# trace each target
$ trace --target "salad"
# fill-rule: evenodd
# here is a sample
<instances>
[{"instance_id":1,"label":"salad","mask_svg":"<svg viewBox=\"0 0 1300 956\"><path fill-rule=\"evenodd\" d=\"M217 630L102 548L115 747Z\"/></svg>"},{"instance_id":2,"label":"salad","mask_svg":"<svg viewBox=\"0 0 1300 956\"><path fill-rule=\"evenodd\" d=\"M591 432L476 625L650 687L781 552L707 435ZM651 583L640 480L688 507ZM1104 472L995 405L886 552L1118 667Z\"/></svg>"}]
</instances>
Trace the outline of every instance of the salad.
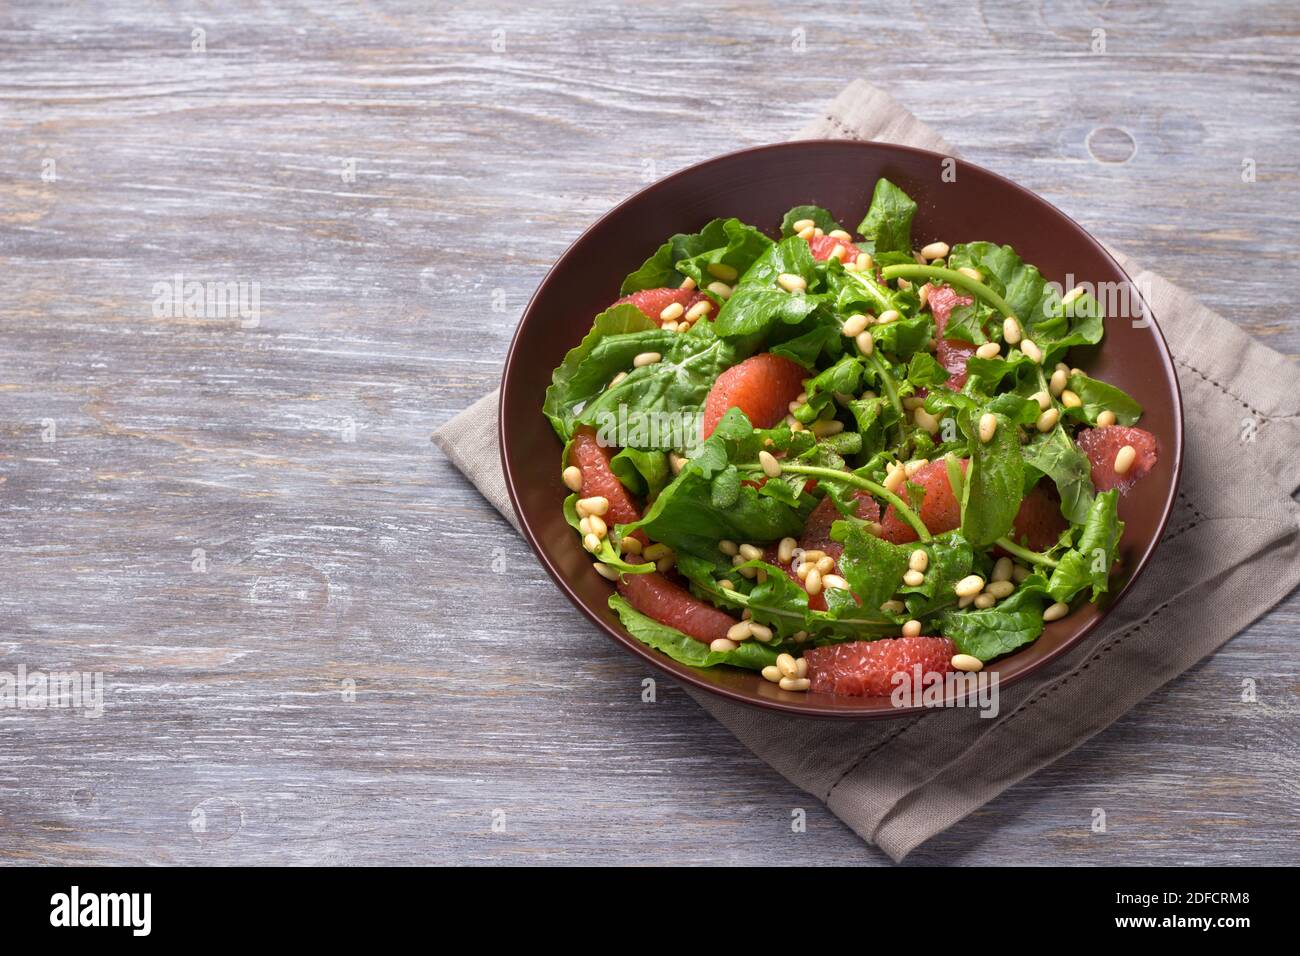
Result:
<instances>
[{"instance_id":1,"label":"salad","mask_svg":"<svg viewBox=\"0 0 1300 956\"><path fill-rule=\"evenodd\" d=\"M554 371L543 410L563 444L564 515L597 572L615 585L608 602L630 635L681 663L749 668L786 690L888 697L898 674L972 672L1038 638L1047 624L1108 593L1123 531L1116 503L1159 459L1156 437L1135 426L1143 411L1129 395L1069 364L1070 349L1102 342L1101 304L1081 287L1063 293L1007 245L914 240L914 200L882 178L854 238L825 208L799 205L784 216L778 239L734 218L714 220L695 233L673 235L623 281L620 295Z\"/></svg>"}]
</instances>

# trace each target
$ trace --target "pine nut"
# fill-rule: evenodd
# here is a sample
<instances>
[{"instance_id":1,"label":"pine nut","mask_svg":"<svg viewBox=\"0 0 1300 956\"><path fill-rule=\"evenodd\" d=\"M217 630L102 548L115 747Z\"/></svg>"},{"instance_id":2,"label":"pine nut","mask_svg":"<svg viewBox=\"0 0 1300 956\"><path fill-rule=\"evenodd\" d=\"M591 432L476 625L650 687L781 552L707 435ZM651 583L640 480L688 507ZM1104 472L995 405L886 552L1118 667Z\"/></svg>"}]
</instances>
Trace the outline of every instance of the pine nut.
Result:
<instances>
[{"instance_id":1,"label":"pine nut","mask_svg":"<svg viewBox=\"0 0 1300 956\"><path fill-rule=\"evenodd\" d=\"M734 582L729 579L722 579L716 582L719 589L730 591L735 591L736 589Z\"/></svg>"},{"instance_id":2,"label":"pine nut","mask_svg":"<svg viewBox=\"0 0 1300 956\"><path fill-rule=\"evenodd\" d=\"M805 588L809 595L815 595L821 593L822 585L821 573L815 566L809 570L804 582ZM803 567L807 567L806 563Z\"/></svg>"},{"instance_id":3,"label":"pine nut","mask_svg":"<svg viewBox=\"0 0 1300 956\"><path fill-rule=\"evenodd\" d=\"M874 263L873 258L868 253L860 253L856 260L856 266L859 271L868 271L873 269Z\"/></svg>"},{"instance_id":4,"label":"pine nut","mask_svg":"<svg viewBox=\"0 0 1300 956\"><path fill-rule=\"evenodd\" d=\"M592 564L597 573L606 579L612 581L618 581L620 577L620 573L615 569L598 561Z\"/></svg>"},{"instance_id":5,"label":"pine nut","mask_svg":"<svg viewBox=\"0 0 1300 956\"><path fill-rule=\"evenodd\" d=\"M897 320L900 318L900 313L896 310L890 309L880 314L876 320L877 324L888 324Z\"/></svg>"},{"instance_id":6,"label":"pine nut","mask_svg":"<svg viewBox=\"0 0 1300 956\"><path fill-rule=\"evenodd\" d=\"M590 533L594 534L599 538L607 537L608 527L602 518L596 515L590 515L584 519L588 522Z\"/></svg>"},{"instance_id":7,"label":"pine nut","mask_svg":"<svg viewBox=\"0 0 1300 956\"><path fill-rule=\"evenodd\" d=\"M649 561L656 561L672 553L672 549L664 543L653 543L643 549L642 553L644 558Z\"/></svg>"},{"instance_id":8,"label":"pine nut","mask_svg":"<svg viewBox=\"0 0 1300 956\"><path fill-rule=\"evenodd\" d=\"M991 593L983 592L974 598L974 606L978 609L987 609L993 607L996 602L996 598Z\"/></svg>"},{"instance_id":9,"label":"pine nut","mask_svg":"<svg viewBox=\"0 0 1300 956\"><path fill-rule=\"evenodd\" d=\"M779 669L773 665L768 665L762 669L761 674L765 680L773 683L777 683L783 679Z\"/></svg>"},{"instance_id":10,"label":"pine nut","mask_svg":"<svg viewBox=\"0 0 1300 956\"><path fill-rule=\"evenodd\" d=\"M661 558L655 563L656 569L660 574L666 573L674 566L676 558L674 554L670 554Z\"/></svg>"},{"instance_id":11,"label":"pine nut","mask_svg":"<svg viewBox=\"0 0 1300 956\"><path fill-rule=\"evenodd\" d=\"M806 677L808 669L808 664L807 660L801 657L796 660L797 674L797 679L801 679ZM806 632L798 632L801 634L806 638ZM799 638L797 634L794 639L799 640Z\"/></svg>"},{"instance_id":12,"label":"pine nut","mask_svg":"<svg viewBox=\"0 0 1300 956\"><path fill-rule=\"evenodd\" d=\"M888 473L882 485L892 493L897 494L904 484L906 480L905 470L901 466L897 466Z\"/></svg>"},{"instance_id":13,"label":"pine nut","mask_svg":"<svg viewBox=\"0 0 1300 956\"><path fill-rule=\"evenodd\" d=\"M662 359L661 353L655 352L645 352L635 356L633 360L633 367L638 368L645 367L659 363Z\"/></svg>"},{"instance_id":14,"label":"pine nut","mask_svg":"<svg viewBox=\"0 0 1300 956\"><path fill-rule=\"evenodd\" d=\"M909 569L923 573L928 569L929 557L928 552L923 549L916 549L909 555Z\"/></svg>"},{"instance_id":15,"label":"pine nut","mask_svg":"<svg viewBox=\"0 0 1300 956\"><path fill-rule=\"evenodd\" d=\"M620 548L623 553L628 554L634 554L638 555L642 553L643 547L641 540L633 536L627 536L622 539L620 543Z\"/></svg>"},{"instance_id":16,"label":"pine nut","mask_svg":"<svg viewBox=\"0 0 1300 956\"><path fill-rule=\"evenodd\" d=\"M992 413L984 413L980 418L978 428L978 436L981 443L987 443L993 438L998 426L997 416Z\"/></svg>"},{"instance_id":17,"label":"pine nut","mask_svg":"<svg viewBox=\"0 0 1300 956\"><path fill-rule=\"evenodd\" d=\"M740 557L746 561L752 561L761 560L763 554L763 550L754 545L746 543L739 546L738 551Z\"/></svg>"},{"instance_id":18,"label":"pine nut","mask_svg":"<svg viewBox=\"0 0 1300 956\"><path fill-rule=\"evenodd\" d=\"M758 459L764 473L768 478L777 478L781 476L782 472L782 468L781 463L769 452L765 450L759 452Z\"/></svg>"},{"instance_id":19,"label":"pine nut","mask_svg":"<svg viewBox=\"0 0 1300 956\"><path fill-rule=\"evenodd\" d=\"M781 540L778 546L778 559L781 564L789 564L793 558L794 552L798 546L797 540L792 537L786 537Z\"/></svg>"},{"instance_id":20,"label":"pine nut","mask_svg":"<svg viewBox=\"0 0 1300 956\"><path fill-rule=\"evenodd\" d=\"M814 233L815 237L819 238L825 235L824 230L819 227L815 227Z\"/></svg>"},{"instance_id":21,"label":"pine nut","mask_svg":"<svg viewBox=\"0 0 1300 956\"><path fill-rule=\"evenodd\" d=\"M1069 613L1069 605L1061 602L1056 602L1044 610L1043 615L1043 620L1047 622L1055 621L1064 617Z\"/></svg>"},{"instance_id":22,"label":"pine nut","mask_svg":"<svg viewBox=\"0 0 1300 956\"><path fill-rule=\"evenodd\" d=\"M674 452L669 452L669 460L671 469L674 475L678 475L681 471L689 459L686 458Z\"/></svg>"},{"instance_id":23,"label":"pine nut","mask_svg":"<svg viewBox=\"0 0 1300 956\"><path fill-rule=\"evenodd\" d=\"M1056 425L1059 419L1059 411L1055 408L1051 408L1041 413L1035 423L1037 430L1044 433L1052 430Z\"/></svg>"},{"instance_id":24,"label":"pine nut","mask_svg":"<svg viewBox=\"0 0 1300 956\"><path fill-rule=\"evenodd\" d=\"M780 287L786 291L791 293L804 291L807 286L806 280L801 276L788 273L782 273L777 278L777 282Z\"/></svg>"},{"instance_id":25,"label":"pine nut","mask_svg":"<svg viewBox=\"0 0 1300 956\"><path fill-rule=\"evenodd\" d=\"M810 681L806 678L784 678L779 682L779 686L782 690L791 691L807 691L810 686Z\"/></svg>"},{"instance_id":26,"label":"pine nut","mask_svg":"<svg viewBox=\"0 0 1300 956\"><path fill-rule=\"evenodd\" d=\"M802 559L814 563L827 555L824 551L819 549L808 549L803 552Z\"/></svg>"},{"instance_id":27,"label":"pine nut","mask_svg":"<svg viewBox=\"0 0 1300 956\"><path fill-rule=\"evenodd\" d=\"M916 396L911 396L903 398L901 402L904 409L909 411L913 411L924 406L925 398Z\"/></svg>"},{"instance_id":28,"label":"pine nut","mask_svg":"<svg viewBox=\"0 0 1300 956\"><path fill-rule=\"evenodd\" d=\"M780 653L776 659L776 665L783 677L797 677L798 670L796 661L794 657L787 653Z\"/></svg>"},{"instance_id":29,"label":"pine nut","mask_svg":"<svg viewBox=\"0 0 1300 956\"><path fill-rule=\"evenodd\" d=\"M743 620L730 627L726 635L727 639L737 643L742 642L748 639L752 636L751 625L751 621Z\"/></svg>"},{"instance_id":30,"label":"pine nut","mask_svg":"<svg viewBox=\"0 0 1300 956\"><path fill-rule=\"evenodd\" d=\"M733 267L724 263L709 263L706 270L715 278L727 282L733 282L738 276L737 270Z\"/></svg>"},{"instance_id":31,"label":"pine nut","mask_svg":"<svg viewBox=\"0 0 1300 956\"><path fill-rule=\"evenodd\" d=\"M702 317L709 315L713 310L713 303L708 299L699 301L685 312L685 318L693 322Z\"/></svg>"},{"instance_id":32,"label":"pine nut","mask_svg":"<svg viewBox=\"0 0 1300 956\"><path fill-rule=\"evenodd\" d=\"M841 229L837 229L828 233L829 237L838 240L846 242L850 242L852 238L851 234Z\"/></svg>"},{"instance_id":33,"label":"pine nut","mask_svg":"<svg viewBox=\"0 0 1300 956\"><path fill-rule=\"evenodd\" d=\"M1031 398L1038 403L1040 410L1048 410L1052 405L1052 399L1048 392L1043 391L1032 394Z\"/></svg>"},{"instance_id":34,"label":"pine nut","mask_svg":"<svg viewBox=\"0 0 1300 956\"><path fill-rule=\"evenodd\" d=\"M1016 345L1020 343L1022 339L1022 331L1017 319L1011 316L1006 316L1003 321L1003 339L1010 345Z\"/></svg>"},{"instance_id":35,"label":"pine nut","mask_svg":"<svg viewBox=\"0 0 1300 956\"><path fill-rule=\"evenodd\" d=\"M683 315L685 310L683 305L679 302L675 302L662 309L659 316L661 320L668 321L672 321L677 319Z\"/></svg>"},{"instance_id":36,"label":"pine nut","mask_svg":"<svg viewBox=\"0 0 1300 956\"><path fill-rule=\"evenodd\" d=\"M1031 359L1035 363L1040 365L1043 360L1043 354L1040 348L1030 339L1027 338L1022 340L1019 346L1022 353Z\"/></svg>"},{"instance_id":37,"label":"pine nut","mask_svg":"<svg viewBox=\"0 0 1300 956\"><path fill-rule=\"evenodd\" d=\"M918 587L924 584L925 576L922 572L910 569L904 573L902 580L907 586L914 587Z\"/></svg>"},{"instance_id":38,"label":"pine nut","mask_svg":"<svg viewBox=\"0 0 1300 956\"><path fill-rule=\"evenodd\" d=\"M797 565L794 569L796 576L802 581L806 581L809 575L815 568L815 562L799 561Z\"/></svg>"},{"instance_id":39,"label":"pine nut","mask_svg":"<svg viewBox=\"0 0 1300 956\"><path fill-rule=\"evenodd\" d=\"M770 628L764 625L750 622L750 631L753 638L761 643L769 643L773 638L773 633Z\"/></svg>"},{"instance_id":40,"label":"pine nut","mask_svg":"<svg viewBox=\"0 0 1300 956\"><path fill-rule=\"evenodd\" d=\"M1120 449L1116 455L1113 468L1116 475L1122 475L1127 473L1133 465L1136 459L1136 451L1134 447L1130 445L1125 445Z\"/></svg>"},{"instance_id":41,"label":"pine nut","mask_svg":"<svg viewBox=\"0 0 1300 956\"><path fill-rule=\"evenodd\" d=\"M939 419L922 408L914 412L914 420L917 426L921 428L931 435L938 434L940 427Z\"/></svg>"},{"instance_id":42,"label":"pine nut","mask_svg":"<svg viewBox=\"0 0 1300 956\"><path fill-rule=\"evenodd\" d=\"M1117 421L1115 413L1109 410L1104 410L1098 414L1096 423L1098 427L1109 427L1115 425Z\"/></svg>"},{"instance_id":43,"label":"pine nut","mask_svg":"<svg viewBox=\"0 0 1300 956\"><path fill-rule=\"evenodd\" d=\"M1049 390L1054 397L1058 397L1062 395L1068 382L1068 370L1058 368L1053 373L1050 379L1049 386Z\"/></svg>"},{"instance_id":44,"label":"pine nut","mask_svg":"<svg viewBox=\"0 0 1300 956\"><path fill-rule=\"evenodd\" d=\"M905 476L909 479L913 477L920 470L924 467L929 464L929 460L924 458L911 460L905 463L904 468Z\"/></svg>"},{"instance_id":45,"label":"pine nut","mask_svg":"<svg viewBox=\"0 0 1300 956\"><path fill-rule=\"evenodd\" d=\"M835 559L828 555L824 555L816 560L815 567L818 572L823 575L823 586L825 583L825 575L834 570L835 564Z\"/></svg>"},{"instance_id":46,"label":"pine nut","mask_svg":"<svg viewBox=\"0 0 1300 956\"><path fill-rule=\"evenodd\" d=\"M583 536L592 533L590 518L585 516L579 520L578 527L580 532Z\"/></svg>"},{"instance_id":47,"label":"pine nut","mask_svg":"<svg viewBox=\"0 0 1300 956\"><path fill-rule=\"evenodd\" d=\"M956 670L964 672L977 672L983 669L983 662L979 659L971 655L958 653L952 657L950 663L952 667Z\"/></svg>"},{"instance_id":48,"label":"pine nut","mask_svg":"<svg viewBox=\"0 0 1300 956\"><path fill-rule=\"evenodd\" d=\"M816 230L815 224L810 223L806 226L795 233L799 238L810 241L815 236Z\"/></svg>"},{"instance_id":49,"label":"pine nut","mask_svg":"<svg viewBox=\"0 0 1300 956\"><path fill-rule=\"evenodd\" d=\"M842 244L837 243L832 249L827 259L835 259L842 262L845 250Z\"/></svg>"},{"instance_id":50,"label":"pine nut","mask_svg":"<svg viewBox=\"0 0 1300 956\"><path fill-rule=\"evenodd\" d=\"M595 515L602 516L608 512L609 504L608 499L602 496L594 496L580 499L575 503L575 509L579 516Z\"/></svg>"},{"instance_id":51,"label":"pine nut","mask_svg":"<svg viewBox=\"0 0 1300 956\"><path fill-rule=\"evenodd\" d=\"M624 371L621 371L612 378L607 387L611 389L615 387L628 377L628 373Z\"/></svg>"},{"instance_id":52,"label":"pine nut","mask_svg":"<svg viewBox=\"0 0 1300 956\"><path fill-rule=\"evenodd\" d=\"M914 619L906 622L902 627L902 635L905 637L915 637L921 635L922 626L920 621Z\"/></svg>"},{"instance_id":53,"label":"pine nut","mask_svg":"<svg viewBox=\"0 0 1300 956\"><path fill-rule=\"evenodd\" d=\"M794 231L798 232L806 228L815 228L816 224L814 219L802 219L793 223L792 227Z\"/></svg>"},{"instance_id":54,"label":"pine nut","mask_svg":"<svg viewBox=\"0 0 1300 956\"><path fill-rule=\"evenodd\" d=\"M1063 305L1068 305L1080 297L1085 291L1082 286L1076 286L1064 295L1061 301Z\"/></svg>"},{"instance_id":55,"label":"pine nut","mask_svg":"<svg viewBox=\"0 0 1300 956\"><path fill-rule=\"evenodd\" d=\"M1033 573L1031 569L1024 565L1016 564L1012 570L1012 579L1014 583L1018 584L1022 583Z\"/></svg>"},{"instance_id":56,"label":"pine nut","mask_svg":"<svg viewBox=\"0 0 1300 956\"><path fill-rule=\"evenodd\" d=\"M842 334L847 337L854 338L867 328L870 323L867 316L861 313L852 315L843 322L842 329Z\"/></svg>"},{"instance_id":57,"label":"pine nut","mask_svg":"<svg viewBox=\"0 0 1300 956\"><path fill-rule=\"evenodd\" d=\"M822 576L822 585L824 589L849 590L849 584L843 577L833 574L826 574Z\"/></svg>"},{"instance_id":58,"label":"pine nut","mask_svg":"<svg viewBox=\"0 0 1300 956\"><path fill-rule=\"evenodd\" d=\"M719 550L724 554L730 556L734 556L738 554L738 547L736 543L728 539L723 539L719 541Z\"/></svg>"},{"instance_id":59,"label":"pine nut","mask_svg":"<svg viewBox=\"0 0 1300 956\"><path fill-rule=\"evenodd\" d=\"M971 605L975 599L974 595L959 597L958 607L963 609Z\"/></svg>"},{"instance_id":60,"label":"pine nut","mask_svg":"<svg viewBox=\"0 0 1300 956\"><path fill-rule=\"evenodd\" d=\"M990 582L986 587L985 592L1000 600L1010 596L1015 591L1015 584L1009 580L996 580Z\"/></svg>"},{"instance_id":61,"label":"pine nut","mask_svg":"<svg viewBox=\"0 0 1300 956\"><path fill-rule=\"evenodd\" d=\"M787 404L787 411L793 416L802 407L803 403L797 400L793 400Z\"/></svg>"},{"instance_id":62,"label":"pine nut","mask_svg":"<svg viewBox=\"0 0 1300 956\"><path fill-rule=\"evenodd\" d=\"M928 281L918 289L918 294L919 308L924 309L928 305L929 295L933 287Z\"/></svg>"},{"instance_id":63,"label":"pine nut","mask_svg":"<svg viewBox=\"0 0 1300 956\"><path fill-rule=\"evenodd\" d=\"M905 610L905 606L903 602L899 600L890 600L883 603L880 607L880 612L888 614L900 614Z\"/></svg>"},{"instance_id":64,"label":"pine nut","mask_svg":"<svg viewBox=\"0 0 1300 956\"><path fill-rule=\"evenodd\" d=\"M921 250L921 256L928 260L938 259L947 257L950 251L950 246L946 243L941 241L937 241L926 245Z\"/></svg>"},{"instance_id":65,"label":"pine nut","mask_svg":"<svg viewBox=\"0 0 1300 956\"><path fill-rule=\"evenodd\" d=\"M583 545L586 550L592 553L599 551L601 546L601 539L590 533L586 533L583 538Z\"/></svg>"},{"instance_id":66,"label":"pine nut","mask_svg":"<svg viewBox=\"0 0 1300 956\"><path fill-rule=\"evenodd\" d=\"M864 329L855 336L855 342L863 355L871 355L874 349L874 338L872 334L869 330Z\"/></svg>"},{"instance_id":67,"label":"pine nut","mask_svg":"<svg viewBox=\"0 0 1300 956\"><path fill-rule=\"evenodd\" d=\"M976 281L982 282L984 278L983 274L974 268L966 267L960 267L957 271L961 274Z\"/></svg>"},{"instance_id":68,"label":"pine nut","mask_svg":"<svg viewBox=\"0 0 1300 956\"><path fill-rule=\"evenodd\" d=\"M975 352L976 356L982 359L991 359L998 358L1001 353L1001 346L996 342L988 342L978 347Z\"/></svg>"},{"instance_id":69,"label":"pine nut","mask_svg":"<svg viewBox=\"0 0 1300 956\"><path fill-rule=\"evenodd\" d=\"M730 298L734 290L730 285L720 281L716 281L709 284L706 288L707 291L716 295L725 301Z\"/></svg>"},{"instance_id":70,"label":"pine nut","mask_svg":"<svg viewBox=\"0 0 1300 956\"><path fill-rule=\"evenodd\" d=\"M983 590L984 586L984 580L978 575L973 574L961 579L954 587L955 594L959 597L975 596Z\"/></svg>"},{"instance_id":71,"label":"pine nut","mask_svg":"<svg viewBox=\"0 0 1300 956\"><path fill-rule=\"evenodd\" d=\"M726 638L719 638L712 641L709 646L711 652L728 652L737 649L738 645L734 642Z\"/></svg>"},{"instance_id":72,"label":"pine nut","mask_svg":"<svg viewBox=\"0 0 1300 956\"><path fill-rule=\"evenodd\" d=\"M1078 408L1082 406L1082 401L1076 393L1066 388L1061 394L1060 398L1063 405L1067 408Z\"/></svg>"},{"instance_id":73,"label":"pine nut","mask_svg":"<svg viewBox=\"0 0 1300 956\"><path fill-rule=\"evenodd\" d=\"M841 433L844 429L844 423L837 420L821 420L814 423L812 427L812 431L815 436L819 438L832 436Z\"/></svg>"},{"instance_id":74,"label":"pine nut","mask_svg":"<svg viewBox=\"0 0 1300 956\"><path fill-rule=\"evenodd\" d=\"M998 559L995 564L991 576L991 581L996 582L1011 581L1014 565L1013 561L1005 556Z\"/></svg>"},{"instance_id":75,"label":"pine nut","mask_svg":"<svg viewBox=\"0 0 1300 956\"><path fill-rule=\"evenodd\" d=\"M697 288L696 280L691 277L686 277L677 288L688 291L693 291Z\"/></svg>"},{"instance_id":76,"label":"pine nut","mask_svg":"<svg viewBox=\"0 0 1300 956\"><path fill-rule=\"evenodd\" d=\"M661 326L662 331L677 332L679 329L678 323L674 322L664 322Z\"/></svg>"},{"instance_id":77,"label":"pine nut","mask_svg":"<svg viewBox=\"0 0 1300 956\"><path fill-rule=\"evenodd\" d=\"M583 474L580 468L576 466L568 466L563 471L562 476L564 484L568 487L570 491L577 493L581 491L583 480Z\"/></svg>"}]
</instances>

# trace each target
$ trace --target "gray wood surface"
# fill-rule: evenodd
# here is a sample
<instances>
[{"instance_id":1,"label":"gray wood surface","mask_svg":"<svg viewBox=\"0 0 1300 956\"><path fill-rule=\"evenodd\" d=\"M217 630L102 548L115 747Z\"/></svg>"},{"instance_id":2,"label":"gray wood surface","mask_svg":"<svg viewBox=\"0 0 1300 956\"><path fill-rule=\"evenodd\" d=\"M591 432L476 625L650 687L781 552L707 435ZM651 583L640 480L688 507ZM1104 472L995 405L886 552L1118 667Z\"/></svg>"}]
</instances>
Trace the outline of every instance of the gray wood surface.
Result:
<instances>
[{"instance_id":1,"label":"gray wood surface","mask_svg":"<svg viewBox=\"0 0 1300 956\"><path fill-rule=\"evenodd\" d=\"M1285 354L1300 354L1294 268L1300 186L1300 6L1282 2L744 3L397 3L51 4L15 0L0 12L0 669L103 671L105 714L0 710L0 860L9 863L887 863L886 859L755 759L665 679L653 704L641 702L643 668L594 633L556 592L523 544L428 442L430 432L495 384L515 320L548 265L593 218L652 178L729 149L786 138L858 74L886 87L965 154L1047 197L1106 241L1149 262ZM1294 863L1299 599L1295 597L1106 732L914 853L914 863ZM261 322L156 315L154 285L184 278L258 283ZM807 809L807 833L790 831L793 808ZM1240 701L1245 678L1257 681L1258 703ZM1094 808L1107 811L1107 833L1091 832Z\"/></svg>"}]
</instances>

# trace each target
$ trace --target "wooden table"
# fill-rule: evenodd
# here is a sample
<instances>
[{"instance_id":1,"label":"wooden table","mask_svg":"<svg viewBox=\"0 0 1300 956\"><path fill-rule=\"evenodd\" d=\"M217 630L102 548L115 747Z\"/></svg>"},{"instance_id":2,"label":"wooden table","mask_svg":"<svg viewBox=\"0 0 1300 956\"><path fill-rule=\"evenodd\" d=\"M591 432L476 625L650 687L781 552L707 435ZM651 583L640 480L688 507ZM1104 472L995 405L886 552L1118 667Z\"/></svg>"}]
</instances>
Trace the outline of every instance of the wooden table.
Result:
<instances>
[{"instance_id":1,"label":"wooden table","mask_svg":"<svg viewBox=\"0 0 1300 956\"><path fill-rule=\"evenodd\" d=\"M856 75L885 86L970 158L1041 193L1108 242L1149 262L1285 354L1300 351L1294 290L1300 175L1300 8L1286 4L1066 2L859 4L692 2L599 9L588 3L358 3L57 5L18 0L0 11L0 502L0 669L102 671L106 709L98 720L68 710L0 711L0 859L7 863L883 863L887 860L754 758L664 679L655 704L640 701L644 668L595 633L557 593L524 545L429 443L430 432L494 385L516 318L550 262L601 212L651 179L713 154L789 136ZM913 854L924 863L1296 863L1299 599L1295 597L1108 731ZM176 277L258 290L256 315L168 309L165 290ZM791 833L791 809L807 809L807 833ZM1259 704L1241 703L1243 679L1257 681ZM1091 832L1094 807L1107 811L1107 833Z\"/></svg>"}]
</instances>

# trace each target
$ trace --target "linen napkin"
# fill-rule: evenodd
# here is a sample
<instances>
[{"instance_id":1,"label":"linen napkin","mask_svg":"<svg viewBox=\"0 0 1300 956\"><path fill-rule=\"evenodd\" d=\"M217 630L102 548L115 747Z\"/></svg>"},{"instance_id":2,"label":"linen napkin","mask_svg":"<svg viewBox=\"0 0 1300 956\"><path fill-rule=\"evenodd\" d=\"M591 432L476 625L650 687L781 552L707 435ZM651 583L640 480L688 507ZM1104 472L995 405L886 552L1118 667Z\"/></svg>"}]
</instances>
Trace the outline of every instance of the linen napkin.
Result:
<instances>
[{"instance_id":1,"label":"linen napkin","mask_svg":"<svg viewBox=\"0 0 1300 956\"><path fill-rule=\"evenodd\" d=\"M1149 693L1197 663L1286 596L1300 580L1300 508L1291 497L1300 485L1300 368L1160 277L1117 255L1161 322L1179 374L1187 423L1181 491L1160 547L1132 592L1082 644L1041 671L1000 692L1000 715L988 720L971 708L941 708L898 720L854 723L794 718L739 705L687 687L698 703L783 776L818 799L862 837L897 860L1032 773L1062 756L1116 720ZM884 92L858 79L796 137L882 140L957 155L947 143ZM437 432L433 440L501 513L514 523L500 467L497 436L497 394L479 400ZM1251 476L1232 482L1232 494L1223 494L1224 476Z\"/></svg>"}]
</instances>

